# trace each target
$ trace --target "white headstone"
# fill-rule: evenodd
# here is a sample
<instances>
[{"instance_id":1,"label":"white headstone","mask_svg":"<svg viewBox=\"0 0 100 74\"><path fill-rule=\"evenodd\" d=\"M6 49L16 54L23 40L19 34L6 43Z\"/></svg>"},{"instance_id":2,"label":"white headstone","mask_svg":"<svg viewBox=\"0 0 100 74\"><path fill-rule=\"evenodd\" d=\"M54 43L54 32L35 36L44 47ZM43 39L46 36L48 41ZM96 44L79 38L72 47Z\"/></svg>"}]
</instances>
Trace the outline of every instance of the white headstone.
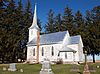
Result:
<instances>
[{"instance_id":1,"label":"white headstone","mask_svg":"<svg viewBox=\"0 0 100 74\"><path fill-rule=\"evenodd\" d=\"M99 64L98 66L97 64L97 68L100 68Z\"/></svg>"},{"instance_id":2,"label":"white headstone","mask_svg":"<svg viewBox=\"0 0 100 74\"><path fill-rule=\"evenodd\" d=\"M3 71L6 71L7 70L6 67L3 67Z\"/></svg>"},{"instance_id":3,"label":"white headstone","mask_svg":"<svg viewBox=\"0 0 100 74\"><path fill-rule=\"evenodd\" d=\"M23 69L20 69L20 72L23 72Z\"/></svg>"},{"instance_id":4,"label":"white headstone","mask_svg":"<svg viewBox=\"0 0 100 74\"><path fill-rule=\"evenodd\" d=\"M16 71L16 65L17 64L13 63L9 65L8 71Z\"/></svg>"},{"instance_id":5,"label":"white headstone","mask_svg":"<svg viewBox=\"0 0 100 74\"><path fill-rule=\"evenodd\" d=\"M51 66L49 60L45 59L43 63L42 64L42 68L40 72L40 74L54 74L51 69Z\"/></svg>"}]
</instances>

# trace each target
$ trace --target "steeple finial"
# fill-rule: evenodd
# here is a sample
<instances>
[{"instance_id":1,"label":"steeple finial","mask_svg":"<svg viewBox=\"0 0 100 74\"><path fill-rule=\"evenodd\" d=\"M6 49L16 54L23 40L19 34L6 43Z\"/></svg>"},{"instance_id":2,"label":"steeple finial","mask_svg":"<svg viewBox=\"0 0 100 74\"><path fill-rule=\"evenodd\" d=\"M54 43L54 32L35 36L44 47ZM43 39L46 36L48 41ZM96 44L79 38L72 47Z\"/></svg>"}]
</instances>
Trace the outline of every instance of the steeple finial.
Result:
<instances>
[{"instance_id":1,"label":"steeple finial","mask_svg":"<svg viewBox=\"0 0 100 74\"><path fill-rule=\"evenodd\" d=\"M38 29L39 29L38 25L37 24L37 4L35 2L35 6L34 13L33 22L30 28L34 28L34 27Z\"/></svg>"}]
</instances>

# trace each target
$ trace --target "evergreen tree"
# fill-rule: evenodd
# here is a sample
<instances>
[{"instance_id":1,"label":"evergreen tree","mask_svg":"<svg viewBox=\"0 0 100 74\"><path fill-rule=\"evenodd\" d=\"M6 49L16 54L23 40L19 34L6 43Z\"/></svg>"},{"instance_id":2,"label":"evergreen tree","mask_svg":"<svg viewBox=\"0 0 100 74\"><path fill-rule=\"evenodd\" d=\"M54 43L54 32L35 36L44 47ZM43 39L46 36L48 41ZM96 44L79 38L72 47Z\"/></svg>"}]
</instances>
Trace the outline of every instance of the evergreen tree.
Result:
<instances>
[{"instance_id":1,"label":"evergreen tree","mask_svg":"<svg viewBox=\"0 0 100 74\"><path fill-rule=\"evenodd\" d=\"M64 10L63 23L62 27L63 25L63 30L68 30L72 36L74 34L73 31L73 20L74 22L73 18L72 9L71 9L68 7L67 6Z\"/></svg>"},{"instance_id":2,"label":"evergreen tree","mask_svg":"<svg viewBox=\"0 0 100 74\"><path fill-rule=\"evenodd\" d=\"M84 19L81 12L79 11L77 11L75 15L74 22L75 20L75 26L76 30L75 28L76 32L77 33L81 35L83 35L85 24Z\"/></svg>"},{"instance_id":3,"label":"evergreen tree","mask_svg":"<svg viewBox=\"0 0 100 74\"><path fill-rule=\"evenodd\" d=\"M56 32L63 31L62 24L62 18L61 14L58 14L55 18L55 28Z\"/></svg>"},{"instance_id":4,"label":"evergreen tree","mask_svg":"<svg viewBox=\"0 0 100 74\"><path fill-rule=\"evenodd\" d=\"M18 31L20 37L18 45L19 47L16 52L17 57L15 58L19 59L23 59L24 60L25 59L25 55L24 50L26 47L24 41L24 35L25 37L24 32L25 32L24 29L25 27L24 22L25 24L24 20L24 16L25 16L23 11L25 11L23 9L22 0L19 0L18 3L18 7L17 5L16 11L17 17L16 17L18 24L18 29L19 33Z\"/></svg>"},{"instance_id":5,"label":"evergreen tree","mask_svg":"<svg viewBox=\"0 0 100 74\"><path fill-rule=\"evenodd\" d=\"M23 49L24 55L24 56L20 58L25 59L27 58L25 58L26 56L27 49L26 51L27 48L26 47L28 40L28 28L31 26L32 22L32 16L31 5L30 0L27 0L24 13L23 12L23 17L22 21L24 22L22 22L23 26L22 24L23 30L23 36L21 37L23 37L21 41L20 42L21 48ZM23 55L22 53L21 55ZM19 54L19 56L20 56L20 55Z\"/></svg>"},{"instance_id":6,"label":"evergreen tree","mask_svg":"<svg viewBox=\"0 0 100 74\"><path fill-rule=\"evenodd\" d=\"M94 7L91 13L92 23L91 25L90 23L89 30L89 34L90 32L89 39L89 43L90 41L89 46L91 50L91 54L93 55L93 61L95 64L95 54L100 54L100 45L99 47L100 43L100 25L99 27L100 21L100 6L95 6L97 7Z\"/></svg>"},{"instance_id":7,"label":"evergreen tree","mask_svg":"<svg viewBox=\"0 0 100 74\"><path fill-rule=\"evenodd\" d=\"M95 8L91 11L88 10L86 13L86 28L85 26L86 30L85 28L86 33L85 31L85 37L83 38L84 40L84 44L85 48L88 52L89 55L90 53L93 57L93 61L95 64L95 54L100 54L100 46L99 48L100 42L100 38L99 40L100 32L99 34L100 29L99 25L100 23L98 18L100 18L100 16L97 15L100 13L99 9L100 10L98 7L99 6L95 7L93 7Z\"/></svg>"},{"instance_id":8,"label":"evergreen tree","mask_svg":"<svg viewBox=\"0 0 100 74\"><path fill-rule=\"evenodd\" d=\"M14 54L16 50L15 48L17 48L16 44L17 46L16 38L17 40L15 27L17 26L15 22L15 18L14 20L15 16L15 11L14 13L15 9L15 4L13 0L11 0L8 4L6 9L4 10L6 11L2 17L5 19L1 21L3 22L1 24L2 28L3 32L2 30L2 35L3 37L1 39L1 49L3 50L2 55L2 60L4 63L4 60L8 61L6 60L12 61L13 60L14 62L14 57L16 57L16 54Z\"/></svg>"},{"instance_id":9,"label":"evergreen tree","mask_svg":"<svg viewBox=\"0 0 100 74\"><path fill-rule=\"evenodd\" d=\"M0 0L0 60L1 60L5 61L3 60L3 56L4 48L3 50L4 46L3 48L2 43L3 42L2 39L4 38L4 34L7 32L4 30L4 25L3 27L4 23L3 21L5 18L4 19L5 14L3 13L7 12L5 10L5 4L3 0Z\"/></svg>"},{"instance_id":10,"label":"evergreen tree","mask_svg":"<svg viewBox=\"0 0 100 74\"><path fill-rule=\"evenodd\" d=\"M91 54L91 50L89 46L90 42L90 40L88 39L90 39L89 35L90 35L89 29L92 24L93 26L93 23L91 22L93 22L91 18L91 13L88 9L86 12L85 22L84 35L83 39L84 41L83 40L84 44L84 51L87 51L87 54Z\"/></svg>"},{"instance_id":11,"label":"evergreen tree","mask_svg":"<svg viewBox=\"0 0 100 74\"><path fill-rule=\"evenodd\" d=\"M55 32L55 27L54 23L55 25L54 20L54 13L52 9L51 8L48 14L48 21L45 27L46 27L46 31L47 33L51 33Z\"/></svg>"},{"instance_id":12,"label":"evergreen tree","mask_svg":"<svg viewBox=\"0 0 100 74\"><path fill-rule=\"evenodd\" d=\"M83 40L83 44L84 43L86 36L86 35L88 32L87 33L87 28L85 24L85 20L84 17L83 17L81 12L79 11L77 11L74 17L74 21L75 25L74 24L75 28L75 34L77 35L81 35Z\"/></svg>"}]
</instances>

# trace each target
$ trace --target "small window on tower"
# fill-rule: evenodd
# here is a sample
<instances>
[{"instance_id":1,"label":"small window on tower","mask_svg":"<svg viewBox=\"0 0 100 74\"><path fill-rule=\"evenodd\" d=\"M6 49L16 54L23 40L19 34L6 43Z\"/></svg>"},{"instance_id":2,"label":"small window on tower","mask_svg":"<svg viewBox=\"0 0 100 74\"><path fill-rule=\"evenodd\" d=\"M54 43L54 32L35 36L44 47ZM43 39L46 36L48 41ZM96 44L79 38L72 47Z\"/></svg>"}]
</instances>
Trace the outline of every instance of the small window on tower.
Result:
<instances>
[{"instance_id":1,"label":"small window on tower","mask_svg":"<svg viewBox=\"0 0 100 74\"><path fill-rule=\"evenodd\" d=\"M35 56L35 47L33 50L33 56Z\"/></svg>"}]
</instances>

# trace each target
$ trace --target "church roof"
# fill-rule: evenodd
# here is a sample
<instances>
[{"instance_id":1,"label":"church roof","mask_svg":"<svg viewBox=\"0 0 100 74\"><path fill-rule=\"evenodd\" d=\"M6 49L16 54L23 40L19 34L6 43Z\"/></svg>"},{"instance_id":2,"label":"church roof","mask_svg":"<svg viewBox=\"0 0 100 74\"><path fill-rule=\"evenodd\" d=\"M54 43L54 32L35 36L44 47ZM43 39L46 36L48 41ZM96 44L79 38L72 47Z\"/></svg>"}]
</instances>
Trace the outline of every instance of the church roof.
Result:
<instances>
[{"instance_id":1,"label":"church roof","mask_svg":"<svg viewBox=\"0 0 100 74\"><path fill-rule=\"evenodd\" d=\"M70 39L69 44L78 44L80 40L81 36L79 35L75 35L77 36L71 36Z\"/></svg>"},{"instance_id":2,"label":"church roof","mask_svg":"<svg viewBox=\"0 0 100 74\"><path fill-rule=\"evenodd\" d=\"M61 43L62 42L64 38L67 33L67 31L62 31L64 32L59 32L47 34L40 35L40 43L41 45L46 44L50 44ZM69 39L69 41L68 45L73 44L78 44L81 36L79 35L75 36L71 36ZM33 39L33 40L28 43L28 45L36 45L36 40Z\"/></svg>"},{"instance_id":3,"label":"church roof","mask_svg":"<svg viewBox=\"0 0 100 74\"><path fill-rule=\"evenodd\" d=\"M57 43L63 41L64 38L67 33L67 31L62 31L64 32L59 32L47 34L40 35L40 44L46 44ZM34 44L32 45L36 44L36 41L35 40L31 40L33 41L29 42L29 44Z\"/></svg>"}]
</instances>

